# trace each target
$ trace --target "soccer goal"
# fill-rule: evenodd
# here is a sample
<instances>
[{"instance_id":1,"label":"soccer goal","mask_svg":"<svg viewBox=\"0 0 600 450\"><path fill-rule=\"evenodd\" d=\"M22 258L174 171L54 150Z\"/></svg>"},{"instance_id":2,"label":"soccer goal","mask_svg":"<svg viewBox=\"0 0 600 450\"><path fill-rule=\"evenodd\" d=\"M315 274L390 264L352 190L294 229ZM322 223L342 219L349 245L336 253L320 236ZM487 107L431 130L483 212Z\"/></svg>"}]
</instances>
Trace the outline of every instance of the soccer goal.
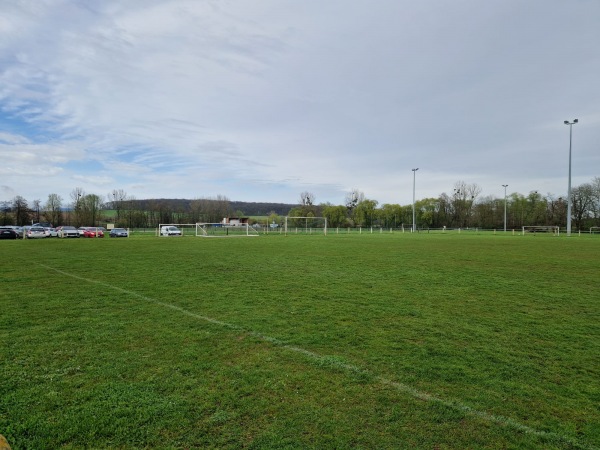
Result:
<instances>
[{"instance_id":1,"label":"soccer goal","mask_svg":"<svg viewBox=\"0 0 600 450\"><path fill-rule=\"evenodd\" d=\"M600 233L600 227L596 226L590 227L590 231L589 229L590 234L593 234Z\"/></svg>"},{"instance_id":2,"label":"soccer goal","mask_svg":"<svg viewBox=\"0 0 600 450\"><path fill-rule=\"evenodd\" d=\"M551 233L555 236L559 236L560 232L560 227L558 226L523 226L522 229L522 234L524 235L527 233L534 233L532 234L541 233Z\"/></svg>"},{"instance_id":3,"label":"soccer goal","mask_svg":"<svg viewBox=\"0 0 600 450\"><path fill-rule=\"evenodd\" d=\"M327 219L324 217L285 216L284 231L285 235L290 234L320 234L327 235Z\"/></svg>"},{"instance_id":4,"label":"soccer goal","mask_svg":"<svg viewBox=\"0 0 600 450\"><path fill-rule=\"evenodd\" d=\"M247 223L236 225L228 225L221 223L196 223L196 237L244 237L259 236L258 231Z\"/></svg>"}]
</instances>

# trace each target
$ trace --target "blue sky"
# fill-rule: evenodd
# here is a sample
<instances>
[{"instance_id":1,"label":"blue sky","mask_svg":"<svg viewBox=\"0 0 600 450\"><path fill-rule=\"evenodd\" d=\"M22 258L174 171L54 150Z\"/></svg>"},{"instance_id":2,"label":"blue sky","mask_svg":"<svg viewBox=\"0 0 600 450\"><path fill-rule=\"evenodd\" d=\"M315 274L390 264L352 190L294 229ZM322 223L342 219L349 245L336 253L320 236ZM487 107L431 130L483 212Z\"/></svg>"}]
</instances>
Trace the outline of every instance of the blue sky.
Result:
<instances>
[{"instance_id":1,"label":"blue sky","mask_svg":"<svg viewBox=\"0 0 600 450\"><path fill-rule=\"evenodd\" d=\"M230 200L296 203L302 191L311 191L319 202L341 203L352 188L379 202L409 204L412 200L412 168L417 168L416 198L437 197L460 181L481 186L482 195L503 196L502 184L509 184L508 192L565 195L567 188L569 131L562 121L580 119L573 129L573 185L585 183L600 175L600 3L596 0L534 0L448 1L360 0L296 1L106 0L99 2L56 0L0 1L0 202L20 195L31 201L56 193L67 201L74 188L103 196L118 188L138 199L157 197L196 198L226 195Z\"/></svg>"}]
</instances>

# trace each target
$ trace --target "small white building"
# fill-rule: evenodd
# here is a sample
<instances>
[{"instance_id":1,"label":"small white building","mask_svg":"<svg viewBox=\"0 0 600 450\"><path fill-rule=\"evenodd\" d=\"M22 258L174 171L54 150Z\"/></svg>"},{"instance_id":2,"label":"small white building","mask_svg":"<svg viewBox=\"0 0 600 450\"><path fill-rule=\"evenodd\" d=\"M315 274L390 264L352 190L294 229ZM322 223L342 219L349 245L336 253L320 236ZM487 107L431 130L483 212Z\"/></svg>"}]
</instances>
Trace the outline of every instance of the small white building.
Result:
<instances>
[{"instance_id":1,"label":"small white building","mask_svg":"<svg viewBox=\"0 0 600 450\"><path fill-rule=\"evenodd\" d=\"M247 225L250 218L246 217L225 217L227 218L223 218L222 223L223 225L232 226L236 226Z\"/></svg>"}]
</instances>

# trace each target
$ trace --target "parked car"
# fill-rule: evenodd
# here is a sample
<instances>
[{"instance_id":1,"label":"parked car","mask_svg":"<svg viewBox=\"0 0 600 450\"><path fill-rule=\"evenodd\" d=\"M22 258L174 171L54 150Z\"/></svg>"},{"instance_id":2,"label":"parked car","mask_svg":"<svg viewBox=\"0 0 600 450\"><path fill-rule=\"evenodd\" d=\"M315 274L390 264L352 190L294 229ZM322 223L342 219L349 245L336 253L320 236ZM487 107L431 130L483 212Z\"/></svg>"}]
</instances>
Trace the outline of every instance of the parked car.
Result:
<instances>
[{"instance_id":1,"label":"parked car","mask_svg":"<svg viewBox=\"0 0 600 450\"><path fill-rule=\"evenodd\" d=\"M3 225L5 226L1 226L0 229L11 229L16 232L19 238L22 238L23 236L23 227L10 225Z\"/></svg>"},{"instance_id":2,"label":"parked car","mask_svg":"<svg viewBox=\"0 0 600 450\"><path fill-rule=\"evenodd\" d=\"M104 233L99 229L95 227L86 227L83 232L83 237L92 238L102 238L104 237Z\"/></svg>"},{"instance_id":3,"label":"parked car","mask_svg":"<svg viewBox=\"0 0 600 450\"><path fill-rule=\"evenodd\" d=\"M110 231L109 236L112 237L128 237L128 231L122 228L114 228Z\"/></svg>"},{"instance_id":4,"label":"parked car","mask_svg":"<svg viewBox=\"0 0 600 450\"><path fill-rule=\"evenodd\" d=\"M175 226L162 226L160 231L160 235L163 236L181 236L182 234L181 230L180 230Z\"/></svg>"},{"instance_id":5,"label":"parked car","mask_svg":"<svg viewBox=\"0 0 600 450\"><path fill-rule=\"evenodd\" d=\"M45 238L49 237L49 232L45 229L42 227L36 226L32 226L27 230L26 234L26 238L28 239Z\"/></svg>"},{"instance_id":6,"label":"parked car","mask_svg":"<svg viewBox=\"0 0 600 450\"><path fill-rule=\"evenodd\" d=\"M18 239L19 237L18 233L12 228L5 227L1 227L3 228L0 228L0 239Z\"/></svg>"},{"instance_id":7,"label":"parked car","mask_svg":"<svg viewBox=\"0 0 600 450\"><path fill-rule=\"evenodd\" d=\"M37 227L49 228L53 228L53 226L51 223L47 222L39 222L41 223L36 223L32 224L32 226Z\"/></svg>"},{"instance_id":8,"label":"parked car","mask_svg":"<svg viewBox=\"0 0 600 450\"><path fill-rule=\"evenodd\" d=\"M61 226L57 228L58 230L58 237L63 238L79 238L80 236L79 232L75 227L71 226Z\"/></svg>"},{"instance_id":9,"label":"parked car","mask_svg":"<svg viewBox=\"0 0 600 450\"><path fill-rule=\"evenodd\" d=\"M49 235L48 237L58 237L58 233L56 229L51 227L50 227L45 228Z\"/></svg>"}]
</instances>

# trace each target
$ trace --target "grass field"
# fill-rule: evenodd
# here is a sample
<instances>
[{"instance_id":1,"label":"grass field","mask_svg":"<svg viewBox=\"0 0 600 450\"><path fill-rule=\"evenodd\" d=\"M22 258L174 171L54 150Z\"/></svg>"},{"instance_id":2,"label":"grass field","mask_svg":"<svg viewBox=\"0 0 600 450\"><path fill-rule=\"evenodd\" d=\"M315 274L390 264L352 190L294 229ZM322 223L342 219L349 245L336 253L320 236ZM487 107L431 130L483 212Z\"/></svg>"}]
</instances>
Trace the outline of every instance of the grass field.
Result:
<instances>
[{"instance_id":1,"label":"grass field","mask_svg":"<svg viewBox=\"0 0 600 450\"><path fill-rule=\"evenodd\" d=\"M433 235L398 234L285 236L224 239L133 237L128 239L0 241L0 431L16 449L102 448L600 448L600 237Z\"/></svg>"}]
</instances>

